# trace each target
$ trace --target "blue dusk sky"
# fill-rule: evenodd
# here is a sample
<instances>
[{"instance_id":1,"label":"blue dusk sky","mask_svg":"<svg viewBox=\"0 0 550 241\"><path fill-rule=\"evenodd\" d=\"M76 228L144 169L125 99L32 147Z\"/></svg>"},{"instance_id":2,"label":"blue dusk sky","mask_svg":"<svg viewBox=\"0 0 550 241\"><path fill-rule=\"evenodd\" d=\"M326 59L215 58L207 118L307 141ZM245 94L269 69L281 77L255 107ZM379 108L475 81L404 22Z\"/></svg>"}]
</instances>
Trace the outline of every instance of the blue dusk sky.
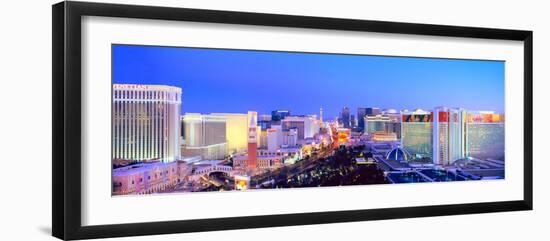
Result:
<instances>
[{"instance_id":1,"label":"blue dusk sky","mask_svg":"<svg viewBox=\"0 0 550 241\"><path fill-rule=\"evenodd\" d=\"M474 110L488 110L504 113L504 73L505 63L501 61L459 60L446 59L324 54L281 52L144 46L112 45L113 84L151 84L175 86L182 88L182 113L189 112L205 113L220 112L244 113L251 109L261 114L268 114L277 109L288 109L293 114L318 114L319 108L323 106L325 118L332 118L337 116L344 106L350 107L352 114L356 114L357 107L372 107L402 109L431 109L436 106L459 107Z\"/></svg>"}]
</instances>

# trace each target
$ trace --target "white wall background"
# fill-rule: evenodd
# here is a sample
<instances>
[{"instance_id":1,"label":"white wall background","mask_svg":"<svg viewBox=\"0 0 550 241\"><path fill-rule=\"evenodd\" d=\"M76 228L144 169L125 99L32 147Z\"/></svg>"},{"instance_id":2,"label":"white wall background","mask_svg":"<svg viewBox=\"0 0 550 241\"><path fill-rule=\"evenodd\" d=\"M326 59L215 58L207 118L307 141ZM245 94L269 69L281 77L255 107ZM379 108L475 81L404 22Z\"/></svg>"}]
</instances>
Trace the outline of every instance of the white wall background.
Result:
<instances>
[{"instance_id":1,"label":"white wall background","mask_svg":"<svg viewBox=\"0 0 550 241\"><path fill-rule=\"evenodd\" d=\"M126 1L120 0L115 2L178 6L196 8L275 13L425 23L534 30L534 98L535 102L534 139L534 211L393 220L244 230L122 238L118 240L198 240L340 240L355 239L420 240L435 239L458 240L546 240L550 237L548 226L550 211L549 175L550 161L546 155L545 136L550 135L548 122L550 115L545 104L550 102L549 86L550 74L547 60L550 53L550 25L548 15L549 5L544 1L476 1L464 0L455 2L415 0L358 1L344 0L323 2L318 0L267 0L263 1L251 0L189 0ZM55 240L50 236L51 228L51 6L55 1L29 0L3 2L0 12L0 104L0 160L3 164L0 173L0 240Z\"/></svg>"}]
</instances>

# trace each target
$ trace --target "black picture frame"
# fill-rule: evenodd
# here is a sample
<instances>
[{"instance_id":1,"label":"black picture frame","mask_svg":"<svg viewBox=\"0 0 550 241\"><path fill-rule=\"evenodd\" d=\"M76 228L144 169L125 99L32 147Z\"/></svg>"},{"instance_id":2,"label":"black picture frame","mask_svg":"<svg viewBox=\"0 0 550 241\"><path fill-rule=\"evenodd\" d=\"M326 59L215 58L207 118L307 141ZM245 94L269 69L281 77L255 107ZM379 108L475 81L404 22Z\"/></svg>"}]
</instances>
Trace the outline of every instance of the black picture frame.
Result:
<instances>
[{"instance_id":1,"label":"black picture frame","mask_svg":"<svg viewBox=\"0 0 550 241\"><path fill-rule=\"evenodd\" d=\"M52 91L53 112L52 127L52 235L61 239L81 239L192 232L267 227L390 219L526 210L532 210L533 199L532 178L533 165L532 156L532 115L533 98L532 73L533 31L498 29L375 21L239 12L112 4L68 1L58 3L52 6L52 22L53 26L52 41ZM459 37L523 41L524 45L524 189L523 199L509 201L393 208L273 215L140 223L106 225L90 226L82 226L81 221L81 133L81 20L82 16L95 16L183 21L305 28L439 36Z\"/></svg>"}]
</instances>

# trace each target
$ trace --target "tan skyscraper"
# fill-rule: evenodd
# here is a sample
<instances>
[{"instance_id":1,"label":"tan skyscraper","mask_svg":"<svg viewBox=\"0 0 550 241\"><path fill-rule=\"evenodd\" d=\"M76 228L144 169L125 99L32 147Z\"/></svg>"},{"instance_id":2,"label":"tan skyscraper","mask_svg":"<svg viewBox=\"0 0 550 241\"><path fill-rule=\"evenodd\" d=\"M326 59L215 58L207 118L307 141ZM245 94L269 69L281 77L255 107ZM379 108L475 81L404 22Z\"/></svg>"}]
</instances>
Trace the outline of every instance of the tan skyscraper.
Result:
<instances>
[{"instance_id":1,"label":"tan skyscraper","mask_svg":"<svg viewBox=\"0 0 550 241\"><path fill-rule=\"evenodd\" d=\"M239 113L212 113L211 116L223 116L226 121L226 132L227 146L226 148L227 154L243 153L247 151L248 135L248 115Z\"/></svg>"}]
</instances>

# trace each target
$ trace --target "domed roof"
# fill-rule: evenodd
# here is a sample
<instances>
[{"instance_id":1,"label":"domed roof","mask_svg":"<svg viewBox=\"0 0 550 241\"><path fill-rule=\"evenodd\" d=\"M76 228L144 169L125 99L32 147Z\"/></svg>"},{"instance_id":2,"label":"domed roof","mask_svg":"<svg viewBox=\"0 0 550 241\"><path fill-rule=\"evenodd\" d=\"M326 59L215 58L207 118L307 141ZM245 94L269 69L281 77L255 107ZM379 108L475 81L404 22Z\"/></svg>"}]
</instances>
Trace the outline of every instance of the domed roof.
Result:
<instances>
[{"instance_id":1,"label":"domed roof","mask_svg":"<svg viewBox=\"0 0 550 241\"><path fill-rule=\"evenodd\" d=\"M385 113L390 114L394 114L398 113L397 110L393 109L388 109L384 110Z\"/></svg>"},{"instance_id":2,"label":"domed roof","mask_svg":"<svg viewBox=\"0 0 550 241\"><path fill-rule=\"evenodd\" d=\"M403 148L397 147L388 153L386 157L387 160L404 161L408 161L408 157L409 159L407 152L402 149Z\"/></svg>"}]
</instances>

